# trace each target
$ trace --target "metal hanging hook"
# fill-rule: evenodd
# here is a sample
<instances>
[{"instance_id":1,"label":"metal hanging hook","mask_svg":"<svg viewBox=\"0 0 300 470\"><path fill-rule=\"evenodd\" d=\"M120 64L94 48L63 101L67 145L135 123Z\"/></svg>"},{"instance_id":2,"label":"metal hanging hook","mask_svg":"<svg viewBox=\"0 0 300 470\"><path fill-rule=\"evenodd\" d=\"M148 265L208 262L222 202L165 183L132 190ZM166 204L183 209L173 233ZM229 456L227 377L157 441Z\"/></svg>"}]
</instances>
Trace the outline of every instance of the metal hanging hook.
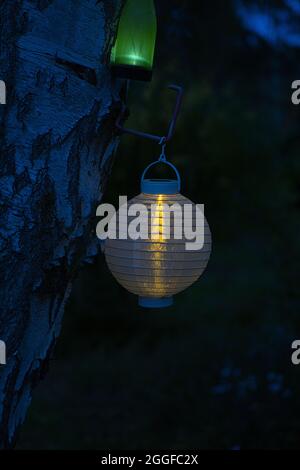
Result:
<instances>
[{"instance_id":1,"label":"metal hanging hook","mask_svg":"<svg viewBox=\"0 0 300 470\"><path fill-rule=\"evenodd\" d=\"M160 146L161 144L161 153L158 161L161 161L166 162L166 160L167 160L165 151L166 147L166 138L164 137L162 137L159 143Z\"/></svg>"},{"instance_id":2,"label":"metal hanging hook","mask_svg":"<svg viewBox=\"0 0 300 470\"><path fill-rule=\"evenodd\" d=\"M127 111L127 105L123 104L121 111L117 119L116 124L117 129L121 132L147 139L154 140L164 147L168 141L170 141L174 134L176 124L180 110L182 102L183 92L183 88L179 86L173 84L168 86L168 88L177 92L177 98L173 112L172 118L169 124L167 135L162 137L154 134L146 133L139 131L133 129L125 128L121 123ZM163 142L163 144L160 143Z\"/></svg>"}]
</instances>

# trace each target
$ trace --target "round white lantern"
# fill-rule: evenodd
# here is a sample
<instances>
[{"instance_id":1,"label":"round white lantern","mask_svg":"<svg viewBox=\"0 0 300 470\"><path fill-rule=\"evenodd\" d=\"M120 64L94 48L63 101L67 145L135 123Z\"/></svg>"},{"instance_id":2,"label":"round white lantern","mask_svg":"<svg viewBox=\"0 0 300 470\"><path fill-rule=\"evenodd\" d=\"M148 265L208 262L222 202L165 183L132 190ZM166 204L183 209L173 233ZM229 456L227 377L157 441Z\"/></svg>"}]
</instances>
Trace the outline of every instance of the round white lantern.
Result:
<instances>
[{"instance_id":1,"label":"round white lantern","mask_svg":"<svg viewBox=\"0 0 300 470\"><path fill-rule=\"evenodd\" d=\"M147 167L142 177L140 194L128 202L128 214L131 214L130 208L137 204L145 206L146 210L144 214L149 222L149 231L147 238L129 239L107 239L105 243L105 255L108 266L116 280L129 291L139 296L139 305L145 307L166 307L172 305L173 301L172 296L182 291L194 283L204 271L208 263L211 251L211 234L206 218L202 219L202 228L204 235L204 243L199 249L187 249L187 244L191 243L190 237L186 238L184 225L188 223L195 228L196 214L196 205L180 193L180 178L176 168L168 162L164 161L177 173L177 180L167 180L145 179L145 173L155 162ZM184 211L188 204L191 209L186 216ZM128 226L135 217L128 215ZM118 222L118 229L122 228L122 221ZM174 210L167 211L168 207Z\"/></svg>"}]
</instances>

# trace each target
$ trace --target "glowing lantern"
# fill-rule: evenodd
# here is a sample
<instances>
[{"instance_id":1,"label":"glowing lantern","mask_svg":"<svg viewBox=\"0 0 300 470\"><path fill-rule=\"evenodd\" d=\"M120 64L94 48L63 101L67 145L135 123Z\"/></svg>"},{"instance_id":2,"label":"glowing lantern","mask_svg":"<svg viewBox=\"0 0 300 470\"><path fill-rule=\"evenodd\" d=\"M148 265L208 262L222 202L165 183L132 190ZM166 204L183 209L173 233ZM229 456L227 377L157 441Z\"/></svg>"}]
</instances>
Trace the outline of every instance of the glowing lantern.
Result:
<instances>
[{"instance_id":1,"label":"glowing lantern","mask_svg":"<svg viewBox=\"0 0 300 470\"><path fill-rule=\"evenodd\" d=\"M183 226L181 231L182 235L181 239L175 236L180 224L186 222L186 218L179 219L173 216L173 223L169 224L171 214L166 211L166 205L177 208L175 212L184 213L184 205L193 205L193 209L190 213L190 222L194 227L196 207L192 202L180 194L180 177L176 168L170 162L162 161L173 168L177 176L177 180L144 179L147 170L158 162L153 163L147 167L143 174L141 182L141 189L142 193L128 202L128 215L133 204L143 204L147 209L148 216L151 221L152 230L146 239L107 239L105 243L105 255L107 263L113 275L120 284L129 291L139 296L139 305L145 307L166 307L172 305L173 301L172 296L184 290L196 281L201 275L207 266L211 251L211 233L206 220L202 214L204 233L204 243L201 248L190 251L186 249L186 245L190 240L185 237ZM128 225L133 217L128 216ZM170 237L165 237L168 229ZM120 227L123 222L118 222ZM155 209L151 211L151 206Z\"/></svg>"},{"instance_id":2,"label":"glowing lantern","mask_svg":"<svg viewBox=\"0 0 300 470\"><path fill-rule=\"evenodd\" d=\"M151 79L157 31L157 23L154 3L153 0L127 0L123 8L118 28L116 40L111 53L111 63L115 75L121 78L134 79L147 81Z\"/></svg>"}]
</instances>

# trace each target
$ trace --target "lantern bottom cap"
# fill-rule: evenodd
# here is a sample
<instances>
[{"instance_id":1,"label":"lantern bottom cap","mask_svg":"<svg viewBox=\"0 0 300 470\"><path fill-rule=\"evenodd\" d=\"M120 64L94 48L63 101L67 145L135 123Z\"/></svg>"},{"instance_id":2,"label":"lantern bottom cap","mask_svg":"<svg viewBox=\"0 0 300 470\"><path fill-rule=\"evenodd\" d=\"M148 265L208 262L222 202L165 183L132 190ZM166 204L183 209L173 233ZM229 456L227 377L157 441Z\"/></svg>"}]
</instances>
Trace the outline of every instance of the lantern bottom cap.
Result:
<instances>
[{"instance_id":1,"label":"lantern bottom cap","mask_svg":"<svg viewBox=\"0 0 300 470\"><path fill-rule=\"evenodd\" d=\"M156 298L152 297L139 297L139 306L146 308L164 308L173 305L173 297L171 296L169 297Z\"/></svg>"}]
</instances>

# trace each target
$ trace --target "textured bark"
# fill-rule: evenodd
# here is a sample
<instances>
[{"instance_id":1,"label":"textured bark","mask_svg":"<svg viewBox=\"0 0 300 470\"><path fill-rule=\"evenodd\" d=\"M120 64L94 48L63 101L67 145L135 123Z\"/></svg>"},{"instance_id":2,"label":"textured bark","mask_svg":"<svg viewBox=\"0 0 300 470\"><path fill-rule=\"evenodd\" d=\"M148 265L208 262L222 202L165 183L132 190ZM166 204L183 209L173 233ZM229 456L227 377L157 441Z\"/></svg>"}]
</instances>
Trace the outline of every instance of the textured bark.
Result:
<instances>
[{"instance_id":1,"label":"textured bark","mask_svg":"<svg viewBox=\"0 0 300 470\"><path fill-rule=\"evenodd\" d=\"M0 339L5 341L7 346L7 364L0 367L0 449L13 446L17 431L24 418L31 399L32 390L46 370L60 327L65 303L70 293L73 280L82 264L91 260L99 250L95 234L95 209L101 198L117 143L114 124L119 107L119 84L113 81L107 65L111 44L123 0L0 0L0 78L7 83L7 104L0 106L1 129L0 208Z\"/></svg>"}]
</instances>

